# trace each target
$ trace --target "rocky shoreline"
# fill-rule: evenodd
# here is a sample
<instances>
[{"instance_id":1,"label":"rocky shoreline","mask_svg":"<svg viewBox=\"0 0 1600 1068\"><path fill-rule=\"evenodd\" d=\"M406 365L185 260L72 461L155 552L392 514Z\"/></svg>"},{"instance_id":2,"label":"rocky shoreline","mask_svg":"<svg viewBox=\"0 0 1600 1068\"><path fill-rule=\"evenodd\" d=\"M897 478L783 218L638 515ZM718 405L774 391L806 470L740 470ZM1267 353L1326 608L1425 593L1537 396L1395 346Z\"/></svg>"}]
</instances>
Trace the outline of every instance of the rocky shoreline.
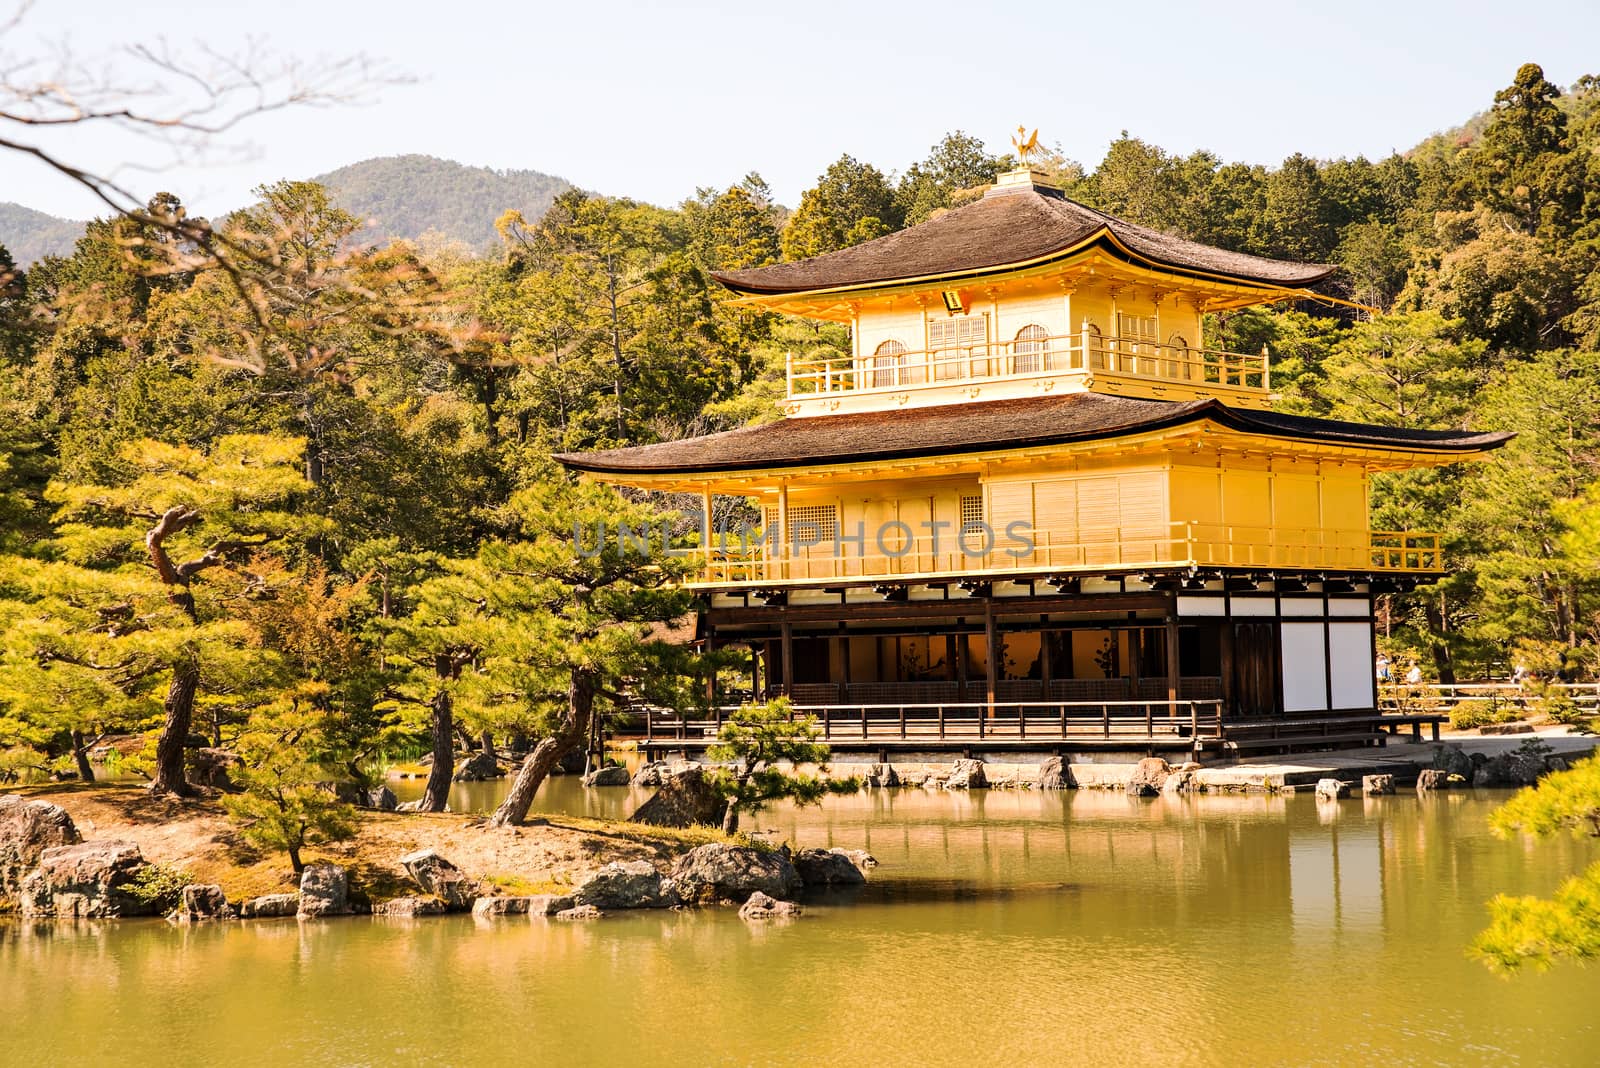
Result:
<instances>
[{"instance_id":1,"label":"rocky shoreline","mask_svg":"<svg viewBox=\"0 0 1600 1068\"><path fill-rule=\"evenodd\" d=\"M838 850L772 848L712 841L657 859L608 860L563 893L508 894L490 880L469 875L436 849L427 846L393 858L397 889L410 891L376 899L353 891L351 866L321 860L306 864L294 890L254 895L233 902L219 884L185 881L175 870L148 861L137 843L123 838L85 839L67 809L46 799L0 795L0 899L25 918L102 919L165 916L178 922L283 918L317 919L353 915L413 917L466 913L479 917L530 916L567 920L593 919L622 910L738 906L749 921L799 916L801 894L860 886L876 861L866 853Z\"/></svg>"}]
</instances>

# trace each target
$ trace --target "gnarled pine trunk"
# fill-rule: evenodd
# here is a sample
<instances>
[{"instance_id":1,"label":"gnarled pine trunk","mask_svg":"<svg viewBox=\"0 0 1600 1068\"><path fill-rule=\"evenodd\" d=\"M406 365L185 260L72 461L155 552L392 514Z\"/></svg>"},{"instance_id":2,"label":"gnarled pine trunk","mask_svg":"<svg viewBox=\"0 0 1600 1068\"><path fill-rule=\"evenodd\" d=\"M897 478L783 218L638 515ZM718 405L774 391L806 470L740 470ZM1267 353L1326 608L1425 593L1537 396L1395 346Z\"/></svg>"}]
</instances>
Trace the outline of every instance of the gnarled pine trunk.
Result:
<instances>
[{"instance_id":1,"label":"gnarled pine trunk","mask_svg":"<svg viewBox=\"0 0 1600 1068\"><path fill-rule=\"evenodd\" d=\"M185 778L184 749L190 730L194 703L200 675L198 664L186 658L174 664L172 677L164 703L164 717L156 748L155 774L150 787L152 792L181 796L193 796L194 791Z\"/></svg>"},{"instance_id":2,"label":"gnarled pine trunk","mask_svg":"<svg viewBox=\"0 0 1600 1068\"><path fill-rule=\"evenodd\" d=\"M443 812L446 806L453 772L453 706L449 691L442 689L436 693L431 702L432 763L420 809L426 812Z\"/></svg>"},{"instance_id":3,"label":"gnarled pine trunk","mask_svg":"<svg viewBox=\"0 0 1600 1068\"><path fill-rule=\"evenodd\" d=\"M596 681L590 673L574 669L570 673L568 710L555 734L540 741L522 763L505 799L490 818L490 826L522 825L539 787L563 755L585 740L593 712Z\"/></svg>"},{"instance_id":4,"label":"gnarled pine trunk","mask_svg":"<svg viewBox=\"0 0 1600 1068\"><path fill-rule=\"evenodd\" d=\"M95 781L94 771L89 760L88 749L88 743L79 729L73 729L70 733L71 743L79 777L82 782L91 783Z\"/></svg>"}]
</instances>

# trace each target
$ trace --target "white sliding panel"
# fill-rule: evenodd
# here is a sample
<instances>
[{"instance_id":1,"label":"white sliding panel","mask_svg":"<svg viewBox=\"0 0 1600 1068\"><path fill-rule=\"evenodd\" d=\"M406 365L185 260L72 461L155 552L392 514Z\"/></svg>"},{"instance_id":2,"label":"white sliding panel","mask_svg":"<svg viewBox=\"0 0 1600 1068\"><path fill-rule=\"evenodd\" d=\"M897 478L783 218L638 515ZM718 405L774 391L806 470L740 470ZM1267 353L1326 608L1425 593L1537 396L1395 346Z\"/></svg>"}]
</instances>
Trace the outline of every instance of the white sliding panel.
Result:
<instances>
[{"instance_id":1,"label":"white sliding panel","mask_svg":"<svg viewBox=\"0 0 1600 1068\"><path fill-rule=\"evenodd\" d=\"M1333 707L1341 709L1370 709L1375 707L1375 669L1373 660L1371 627L1370 623L1336 622L1329 625L1329 649L1332 674L1332 691Z\"/></svg>"},{"instance_id":2,"label":"white sliding panel","mask_svg":"<svg viewBox=\"0 0 1600 1068\"><path fill-rule=\"evenodd\" d=\"M1282 668L1285 712L1327 711L1327 670L1323 623L1285 622L1281 626Z\"/></svg>"}]
</instances>

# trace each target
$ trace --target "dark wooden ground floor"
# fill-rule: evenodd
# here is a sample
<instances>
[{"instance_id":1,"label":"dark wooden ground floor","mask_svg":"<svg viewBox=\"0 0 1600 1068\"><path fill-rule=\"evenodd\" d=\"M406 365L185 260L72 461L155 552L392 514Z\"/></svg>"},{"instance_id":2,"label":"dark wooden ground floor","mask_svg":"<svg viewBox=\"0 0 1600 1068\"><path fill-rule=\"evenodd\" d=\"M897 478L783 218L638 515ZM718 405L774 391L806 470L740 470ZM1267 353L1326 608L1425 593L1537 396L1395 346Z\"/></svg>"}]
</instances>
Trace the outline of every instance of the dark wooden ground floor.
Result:
<instances>
[{"instance_id":1,"label":"dark wooden ground floor","mask_svg":"<svg viewBox=\"0 0 1600 1068\"><path fill-rule=\"evenodd\" d=\"M699 616L699 640L712 648L740 645L752 652L749 680L708 695L712 709L730 707L741 698L785 696L818 721L835 749L867 752L913 747L955 752L975 744L1087 750L1117 748L1216 753L1382 743L1384 727L1422 727L1379 717L1373 683L1373 576L1231 576L1218 574L1164 583L1159 576L1114 575L1058 585L1047 580L746 593L705 597ZM720 711L689 721L660 715L647 727L650 746L692 748L720 723Z\"/></svg>"}]
</instances>

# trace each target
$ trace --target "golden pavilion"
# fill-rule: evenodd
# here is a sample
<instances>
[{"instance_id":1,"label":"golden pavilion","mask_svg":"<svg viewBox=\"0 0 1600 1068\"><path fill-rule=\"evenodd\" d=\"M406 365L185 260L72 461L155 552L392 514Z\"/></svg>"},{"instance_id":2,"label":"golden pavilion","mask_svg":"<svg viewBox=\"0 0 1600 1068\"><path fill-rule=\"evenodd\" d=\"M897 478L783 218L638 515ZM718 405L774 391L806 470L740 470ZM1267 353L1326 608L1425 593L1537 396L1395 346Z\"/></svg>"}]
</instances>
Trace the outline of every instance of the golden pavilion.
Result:
<instances>
[{"instance_id":1,"label":"golden pavilion","mask_svg":"<svg viewBox=\"0 0 1600 1068\"><path fill-rule=\"evenodd\" d=\"M699 638L711 646L746 645L756 653L753 685L762 696L784 695L823 722L833 747L888 755L898 750L1216 752L1382 739L1374 684L1374 598L1444 573L1439 534L1369 529L1371 475L1480 457L1508 435L1369 426L1272 412L1270 357L1208 348L1206 314L1309 297L1334 268L1227 252L1132 224L1074 202L1027 166L1003 175L982 199L900 232L828 255L715 276L751 305L850 326L850 354L832 360L790 360L781 420L687 440L557 457L567 466L609 483L698 496L708 531L695 577ZM719 495L747 499L765 516L756 538L715 531L711 521ZM705 731L684 723L651 725L655 745L693 748Z\"/></svg>"}]
</instances>

